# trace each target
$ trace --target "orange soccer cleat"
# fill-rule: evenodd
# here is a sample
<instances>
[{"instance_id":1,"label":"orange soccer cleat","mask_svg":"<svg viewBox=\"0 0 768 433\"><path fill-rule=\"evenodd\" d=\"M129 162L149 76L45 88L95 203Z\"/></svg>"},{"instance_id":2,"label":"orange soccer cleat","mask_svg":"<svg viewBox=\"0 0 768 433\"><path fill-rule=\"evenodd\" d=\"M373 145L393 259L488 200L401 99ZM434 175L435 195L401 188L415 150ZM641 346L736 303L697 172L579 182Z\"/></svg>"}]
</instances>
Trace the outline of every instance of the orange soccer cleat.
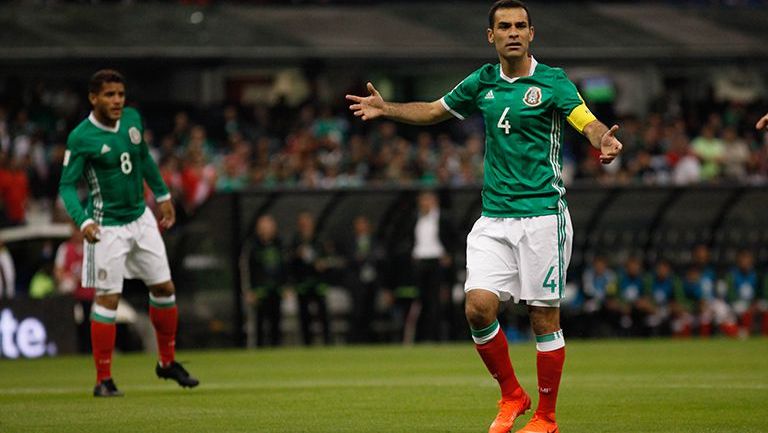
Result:
<instances>
[{"instance_id":1,"label":"orange soccer cleat","mask_svg":"<svg viewBox=\"0 0 768 433\"><path fill-rule=\"evenodd\" d=\"M531 401L528 395L523 391L521 398L512 400L501 400L498 402L499 410L498 414L489 429L489 433L508 433L513 426L515 419L519 416L523 415L531 406Z\"/></svg>"},{"instance_id":2,"label":"orange soccer cleat","mask_svg":"<svg viewBox=\"0 0 768 433\"><path fill-rule=\"evenodd\" d=\"M544 418L540 418L538 415L534 414L533 418L521 429L515 433L559 433L558 425L554 422L549 421Z\"/></svg>"}]
</instances>

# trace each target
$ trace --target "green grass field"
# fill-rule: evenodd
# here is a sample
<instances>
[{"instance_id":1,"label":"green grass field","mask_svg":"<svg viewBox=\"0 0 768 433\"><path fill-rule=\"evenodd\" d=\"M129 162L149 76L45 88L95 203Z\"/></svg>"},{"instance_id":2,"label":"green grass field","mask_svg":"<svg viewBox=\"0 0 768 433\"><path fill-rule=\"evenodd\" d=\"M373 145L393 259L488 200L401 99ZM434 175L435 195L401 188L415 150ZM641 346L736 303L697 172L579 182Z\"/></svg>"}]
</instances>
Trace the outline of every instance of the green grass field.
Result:
<instances>
[{"instance_id":1,"label":"green grass field","mask_svg":"<svg viewBox=\"0 0 768 433\"><path fill-rule=\"evenodd\" d=\"M433 432L485 432L494 415L498 391L469 342L460 345L401 347L351 347L246 351L182 352L178 357L203 382L198 389L186 390L155 378L150 355L116 355L113 372L118 386L127 394L124 398L94 399L90 394L94 378L89 357L67 357L30 361L0 361L0 432L163 432L341 432L410 433ZM710 341L570 341L558 408L559 421L562 433L599 432L768 432L768 339L736 341L714 339ZM512 345L511 352L520 381L534 398L536 389L534 344ZM531 411L516 423L519 428L530 417Z\"/></svg>"}]
</instances>

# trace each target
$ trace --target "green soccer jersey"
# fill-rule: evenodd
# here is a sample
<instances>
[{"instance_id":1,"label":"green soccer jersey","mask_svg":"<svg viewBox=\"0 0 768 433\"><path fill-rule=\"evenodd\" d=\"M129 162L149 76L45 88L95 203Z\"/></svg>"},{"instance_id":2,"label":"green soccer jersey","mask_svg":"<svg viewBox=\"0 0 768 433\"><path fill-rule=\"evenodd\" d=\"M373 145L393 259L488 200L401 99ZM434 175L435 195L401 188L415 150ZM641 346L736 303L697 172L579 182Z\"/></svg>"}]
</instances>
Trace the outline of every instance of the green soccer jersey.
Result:
<instances>
[{"instance_id":1,"label":"green soccer jersey","mask_svg":"<svg viewBox=\"0 0 768 433\"><path fill-rule=\"evenodd\" d=\"M482 113L485 122L486 144L484 166L484 182L482 194L482 215L490 217L526 217L556 214L565 210L564 189L561 173L562 161L561 147L563 121L583 102L575 87L562 70L538 63L533 58L529 76L513 78L505 76L499 64L486 64L471 74L440 100L444 107L460 120L478 111Z\"/></svg>"},{"instance_id":2,"label":"green soccer jersey","mask_svg":"<svg viewBox=\"0 0 768 433\"><path fill-rule=\"evenodd\" d=\"M100 124L92 114L75 128L68 137L63 170L60 182L60 194L68 212L75 222L80 227L90 219L98 224L110 226L127 224L139 218L145 210L144 191L145 178L157 201L169 200L170 195L157 166L149 154L148 146L143 140L143 126L139 113L131 108L124 108L121 118L113 128ZM76 184L84 175L89 188L88 206L84 210L77 195Z\"/></svg>"}]
</instances>

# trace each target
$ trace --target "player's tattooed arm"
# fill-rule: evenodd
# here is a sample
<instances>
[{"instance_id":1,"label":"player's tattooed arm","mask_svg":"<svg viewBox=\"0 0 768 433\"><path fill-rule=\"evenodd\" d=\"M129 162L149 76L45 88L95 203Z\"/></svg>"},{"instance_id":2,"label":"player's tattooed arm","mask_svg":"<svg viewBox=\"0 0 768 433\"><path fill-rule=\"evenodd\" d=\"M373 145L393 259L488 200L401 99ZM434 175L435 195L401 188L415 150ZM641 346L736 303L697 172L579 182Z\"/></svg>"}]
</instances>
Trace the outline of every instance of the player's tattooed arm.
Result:
<instances>
[{"instance_id":1,"label":"player's tattooed arm","mask_svg":"<svg viewBox=\"0 0 768 433\"><path fill-rule=\"evenodd\" d=\"M600 162L604 164L608 164L614 160L619 154L623 147L622 143L615 137L615 133L619 129L618 125L613 125L610 129L601 122L597 120L585 125L583 132L593 146L601 152L600 157Z\"/></svg>"},{"instance_id":2,"label":"player's tattooed arm","mask_svg":"<svg viewBox=\"0 0 768 433\"><path fill-rule=\"evenodd\" d=\"M365 121L381 117L388 118L399 122L417 125L429 125L441 122L453 117L439 101L425 102L396 103L384 101L379 92L375 88L371 82L366 85L370 95L366 97L351 95L346 95L346 99L354 103L348 107L353 112L355 116L360 117Z\"/></svg>"}]
</instances>

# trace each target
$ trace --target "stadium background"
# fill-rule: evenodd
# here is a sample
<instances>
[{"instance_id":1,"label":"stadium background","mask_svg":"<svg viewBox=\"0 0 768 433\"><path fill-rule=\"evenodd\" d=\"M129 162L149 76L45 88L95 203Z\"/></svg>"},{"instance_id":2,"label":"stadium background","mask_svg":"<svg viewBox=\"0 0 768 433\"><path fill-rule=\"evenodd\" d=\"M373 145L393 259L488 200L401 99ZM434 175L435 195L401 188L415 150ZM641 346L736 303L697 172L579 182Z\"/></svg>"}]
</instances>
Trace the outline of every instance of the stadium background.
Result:
<instances>
[{"instance_id":1,"label":"stadium background","mask_svg":"<svg viewBox=\"0 0 768 433\"><path fill-rule=\"evenodd\" d=\"M143 113L158 160L172 179L189 165L199 175L194 183L173 185L181 221L165 235L180 306L179 348L253 346L253 310L244 303L243 255L256 217L267 212L278 218L283 239L291 239L298 211L307 210L317 216L320 236L342 242L355 215L369 216L389 258L395 256L418 190L435 188L462 239L478 214L482 123L472 120L419 129L380 121L366 126L348 116L343 94L362 92L365 81L372 80L387 98L398 101L436 99L479 65L495 60L484 40L488 2L270 1L107 2L21 1L0 4L0 139L6 171L25 174L29 197L14 196L12 184L4 186L5 229L1 232L17 267L17 299L26 299L30 280L69 230L54 197L66 133L87 114L86 85L91 72L107 66L123 71L128 79L129 102ZM664 257L681 272L689 261L691 248L700 242L710 245L718 270L725 273L742 247L754 252L762 276L768 271L768 135L754 130L755 121L768 110L768 46L763 25L768 21L768 8L763 1L602 3L556 1L531 4L537 34L533 52L541 62L564 67L604 123L619 122L626 149L621 161L603 169L581 137L567 135L565 153L568 196L575 229L574 254L568 279L574 297L579 295L583 274L596 255L607 255L617 270L629 255L638 254L649 267ZM675 168L708 124L722 134L733 158L713 164L703 160L693 174ZM350 294L336 281L329 295L334 343L347 342ZM466 339L460 291L452 290L442 332L445 339ZM397 321L381 306L376 317L378 341L400 342ZM286 344L298 344L295 303L284 304ZM140 314L146 308L146 292L133 281L126 288L126 298ZM382 259L382 288L396 271L393 263ZM462 279L463 249L455 250L457 284ZM590 336L588 328L572 336ZM599 335L618 335L610 329Z\"/></svg>"}]
</instances>

